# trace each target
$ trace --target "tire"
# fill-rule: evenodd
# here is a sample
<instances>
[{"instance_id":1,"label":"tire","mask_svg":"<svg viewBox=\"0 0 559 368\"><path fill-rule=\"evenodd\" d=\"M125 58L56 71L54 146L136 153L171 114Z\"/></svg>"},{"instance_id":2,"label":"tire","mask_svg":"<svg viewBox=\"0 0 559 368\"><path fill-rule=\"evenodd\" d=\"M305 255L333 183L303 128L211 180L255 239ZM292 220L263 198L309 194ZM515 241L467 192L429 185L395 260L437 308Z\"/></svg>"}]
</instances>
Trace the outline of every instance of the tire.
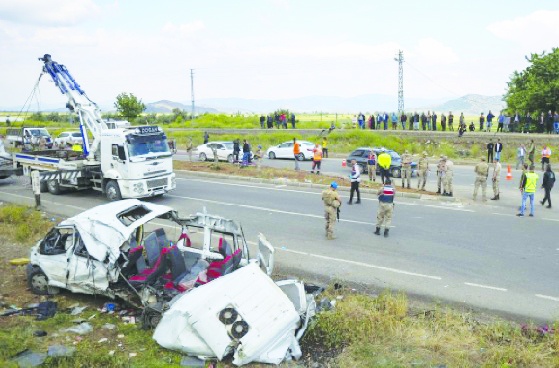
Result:
<instances>
[{"instance_id":1,"label":"tire","mask_svg":"<svg viewBox=\"0 0 559 368\"><path fill-rule=\"evenodd\" d=\"M121 193L117 182L113 180L109 180L111 181L108 181L105 187L105 192L106 196L109 201L117 201L122 199Z\"/></svg>"},{"instance_id":2,"label":"tire","mask_svg":"<svg viewBox=\"0 0 559 368\"><path fill-rule=\"evenodd\" d=\"M47 181L41 181L40 184L40 192L43 193L49 192L48 191L48 186Z\"/></svg>"},{"instance_id":3,"label":"tire","mask_svg":"<svg viewBox=\"0 0 559 368\"><path fill-rule=\"evenodd\" d=\"M269 152L268 157L270 159L276 159L276 154L273 152Z\"/></svg>"},{"instance_id":4,"label":"tire","mask_svg":"<svg viewBox=\"0 0 559 368\"><path fill-rule=\"evenodd\" d=\"M300 161L305 161L305 157L303 153L299 153L297 156L297 160Z\"/></svg>"},{"instance_id":5,"label":"tire","mask_svg":"<svg viewBox=\"0 0 559 368\"><path fill-rule=\"evenodd\" d=\"M200 153L199 156L199 160L202 161L207 161L207 157L205 153Z\"/></svg>"},{"instance_id":6,"label":"tire","mask_svg":"<svg viewBox=\"0 0 559 368\"><path fill-rule=\"evenodd\" d=\"M391 175L393 178L397 178L401 177L401 172L399 168L395 168L391 170Z\"/></svg>"},{"instance_id":7,"label":"tire","mask_svg":"<svg viewBox=\"0 0 559 368\"><path fill-rule=\"evenodd\" d=\"M41 295L54 295L59 293L59 289L55 287L48 286L48 279L44 272L38 267L34 267L28 276L28 285L31 290L34 294Z\"/></svg>"},{"instance_id":8,"label":"tire","mask_svg":"<svg viewBox=\"0 0 559 368\"><path fill-rule=\"evenodd\" d=\"M50 180L48 181L47 182L47 189L49 193L53 195L57 195L61 194L62 190L61 189L58 181L56 180Z\"/></svg>"},{"instance_id":9,"label":"tire","mask_svg":"<svg viewBox=\"0 0 559 368\"><path fill-rule=\"evenodd\" d=\"M234 162L234 158L232 154L231 154L227 156L227 160L229 163L233 163Z\"/></svg>"}]
</instances>

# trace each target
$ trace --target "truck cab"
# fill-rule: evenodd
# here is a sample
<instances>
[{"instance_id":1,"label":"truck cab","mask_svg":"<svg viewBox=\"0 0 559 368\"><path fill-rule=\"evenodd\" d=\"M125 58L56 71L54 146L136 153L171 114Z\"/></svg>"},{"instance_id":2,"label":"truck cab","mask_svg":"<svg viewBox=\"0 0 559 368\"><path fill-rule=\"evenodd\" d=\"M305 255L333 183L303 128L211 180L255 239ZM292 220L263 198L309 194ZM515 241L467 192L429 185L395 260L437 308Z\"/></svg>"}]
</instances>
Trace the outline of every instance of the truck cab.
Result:
<instances>
[{"instance_id":1,"label":"truck cab","mask_svg":"<svg viewBox=\"0 0 559 368\"><path fill-rule=\"evenodd\" d=\"M176 181L172 165L172 153L169 147L166 136L160 127L154 126L141 126L137 127L109 129L102 132L100 155L101 168L103 179L103 188L109 200L117 200L123 198L138 198L162 195L176 187Z\"/></svg>"}]
</instances>

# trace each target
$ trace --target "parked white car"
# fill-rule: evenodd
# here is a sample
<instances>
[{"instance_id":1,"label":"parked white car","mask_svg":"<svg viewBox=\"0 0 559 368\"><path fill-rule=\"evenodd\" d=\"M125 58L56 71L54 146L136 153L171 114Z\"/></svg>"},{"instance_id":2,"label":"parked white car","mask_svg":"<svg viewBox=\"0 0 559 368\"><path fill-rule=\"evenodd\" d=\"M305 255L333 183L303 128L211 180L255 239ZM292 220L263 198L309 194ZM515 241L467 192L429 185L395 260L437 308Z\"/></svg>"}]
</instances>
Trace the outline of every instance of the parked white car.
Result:
<instances>
[{"instance_id":1,"label":"parked white car","mask_svg":"<svg viewBox=\"0 0 559 368\"><path fill-rule=\"evenodd\" d=\"M275 146L270 147L266 152L266 156L270 159L282 158L294 159L293 148L293 141L288 141ZM315 144L307 141L297 141L300 145L300 153L297 159L300 161L308 160L312 160L313 155L313 151Z\"/></svg>"},{"instance_id":2,"label":"parked white car","mask_svg":"<svg viewBox=\"0 0 559 368\"><path fill-rule=\"evenodd\" d=\"M200 145L197 147L199 158L202 161L213 160L214 158L213 148L215 147L218 155L218 160L225 161L232 163L234 162L233 147L233 142L229 141L215 141L213 142L209 142L205 144Z\"/></svg>"},{"instance_id":3,"label":"parked white car","mask_svg":"<svg viewBox=\"0 0 559 368\"><path fill-rule=\"evenodd\" d=\"M81 132L77 131L67 131L61 133L54 139L54 143L59 146L63 146L69 143L70 144L78 144L83 142Z\"/></svg>"}]
</instances>

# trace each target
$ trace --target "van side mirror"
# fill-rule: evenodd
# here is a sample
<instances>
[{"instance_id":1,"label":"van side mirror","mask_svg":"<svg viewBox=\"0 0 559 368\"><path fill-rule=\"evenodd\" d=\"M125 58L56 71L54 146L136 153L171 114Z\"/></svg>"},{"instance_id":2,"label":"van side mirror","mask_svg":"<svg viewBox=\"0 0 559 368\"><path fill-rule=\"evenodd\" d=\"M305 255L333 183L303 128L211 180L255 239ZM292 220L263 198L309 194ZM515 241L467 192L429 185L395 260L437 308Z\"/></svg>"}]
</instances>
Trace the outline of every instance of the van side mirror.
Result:
<instances>
[{"instance_id":1,"label":"van side mirror","mask_svg":"<svg viewBox=\"0 0 559 368\"><path fill-rule=\"evenodd\" d=\"M119 144L118 149L118 158L124 162L126 161L126 154L124 148L124 146L120 146Z\"/></svg>"}]
</instances>

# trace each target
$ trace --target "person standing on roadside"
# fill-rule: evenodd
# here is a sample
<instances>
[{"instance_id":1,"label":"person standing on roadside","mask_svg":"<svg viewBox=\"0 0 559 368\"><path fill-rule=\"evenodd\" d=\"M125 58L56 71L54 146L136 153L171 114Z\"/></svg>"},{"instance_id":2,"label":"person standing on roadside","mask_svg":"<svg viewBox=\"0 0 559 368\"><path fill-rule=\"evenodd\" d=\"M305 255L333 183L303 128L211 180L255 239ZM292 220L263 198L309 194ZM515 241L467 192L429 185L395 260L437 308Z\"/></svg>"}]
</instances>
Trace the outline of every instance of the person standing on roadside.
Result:
<instances>
[{"instance_id":1,"label":"person standing on roadside","mask_svg":"<svg viewBox=\"0 0 559 368\"><path fill-rule=\"evenodd\" d=\"M445 174L445 164L444 155L440 155L439 162L438 160L437 167L437 173L436 171L437 177L437 185L438 189L437 194L446 194L441 191L444 190L443 185L444 178Z\"/></svg>"},{"instance_id":2,"label":"person standing on roadside","mask_svg":"<svg viewBox=\"0 0 559 368\"><path fill-rule=\"evenodd\" d=\"M254 160L256 164L257 169L260 170L261 168L261 162L263 158L262 147L263 146L259 144L257 147L257 150L254 155Z\"/></svg>"},{"instance_id":3,"label":"person standing on roadside","mask_svg":"<svg viewBox=\"0 0 559 368\"><path fill-rule=\"evenodd\" d=\"M542 187L545 191L545 195L543 199L543 200L539 202L543 205L544 205L547 200L548 204L547 208L551 208L551 200L550 196L551 190L554 185L555 181L555 175L553 171L551 169L551 165L547 163L546 168L543 176L543 180Z\"/></svg>"},{"instance_id":4,"label":"person standing on roadside","mask_svg":"<svg viewBox=\"0 0 559 368\"><path fill-rule=\"evenodd\" d=\"M487 132L490 132L492 127L492 120L495 116L492 113L490 109L486 117L487 123L486 122Z\"/></svg>"},{"instance_id":5,"label":"person standing on roadside","mask_svg":"<svg viewBox=\"0 0 559 368\"><path fill-rule=\"evenodd\" d=\"M465 118L463 112L461 112L459 119L459 126L463 126L461 125L465 124Z\"/></svg>"},{"instance_id":6,"label":"person standing on roadside","mask_svg":"<svg viewBox=\"0 0 559 368\"><path fill-rule=\"evenodd\" d=\"M192 162L192 156L193 146L193 142L191 137L188 137L188 140L186 149L189 159L190 162Z\"/></svg>"},{"instance_id":7,"label":"person standing on roadside","mask_svg":"<svg viewBox=\"0 0 559 368\"><path fill-rule=\"evenodd\" d=\"M205 131L204 133L203 140L204 138L203 143L206 144L209 142L209 135L207 131Z\"/></svg>"},{"instance_id":8,"label":"person standing on roadside","mask_svg":"<svg viewBox=\"0 0 559 368\"><path fill-rule=\"evenodd\" d=\"M341 204L341 200L339 194L336 190L338 188L338 184L335 181L330 184L330 187L322 192L322 199L325 207L326 233L327 240L331 240L335 239L334 232L334 227L336 220L337 216L337 212Z\"/></svg>"},{"instance_id":9,"label":"person standing on roadside","mask_svg":"<svg viewBox=\"0 0 559 368\"><path fill-rule=\"evenodd\" d=\"M380 168L381 182L384 184L386 178L390 177L391 156L387 153L385 149L383 148L378 156L377 160L377 164Z\"/></svg>"},{"instance_id":10,"label":"person standing on roadside","mask_svg":"<svg viewBox=\"0 0 559 368\"><path fill-rule=\"evenodd\" d=\"M494 147L495 155L495 159L498 161L500 161L502 149L503 149L503 146L499 138L497 141L497 142Z\"/></svg>"},{"instance_id":11,"label":"person standing on roadside","mask_svg":"<svg viewBox=\"0 0 559 368\"><path fill-rule=\"evenodd\" d=\"M493 164L493 171L492 180L494 196L491 200L500 200L500 189L499 185L500 181L500 174L502 166L501 165L498 158L495 158Z\"/></svg>"},{"instance_id":12,"label":"person standing on roadside","mask_svg":"<svg viewBox=\"0 0 559 368\"><path fill-rule=\"evenodd\" d=\"M503 128L505 120L505 116L503 112L502 110L498 118L498 125L497 132L501 131L502 132L503 132ZM488 117L489 119L489 116Z\"/></svg>"},{"instance_id":13,"label":"person standing on roadside","mask_svg":"<svg viewBox=\"0 0 559 368\"><path fill-rule=\"evenodd\" d=\"M353 196L355 191L357 195L356 205L361 203L360 198L359 184L361 180L361 167L357 164L356 160L352 160L351 162L352 166L352 170L350 176L351 186L350 193L350 197L348 203L350 205L352 205Z\"/></svg>"},{"instance_id":14,"label":"person standing on roadside","mask_svg":"<svg viewBox=\"0 0 559 368\"><path fill-rule=\"evenodd\" d=\"M481 162L476 165L474 170L477 176L475 182L474 187L473 200L476 200L479 187L481 186L482 192L482 199L485 203L486 199L486 194L487 180L489 168L488 164L485 162L485 158L481 157Z\"/></svg>"},{"instance_id":15,"label":"person standing on roadside","mask_svg":"<svg viewBox=\"0 0 559 368\"><path fill-rule=\"evenodd\" d=\"M243 151L242 165L240 166L247 166L249 165L251 161L251 156L250 158L251 153L251 149L250 145L246 139L243 142L242 153Z\"/></svg>"},{"instance_id":16,"label":"person standing on roadside","mask_svg":"<svg viewBox=\"0 0 559 368\"><path fill-rule=\"evenodd\" d=\"M398 119L397 115L394 111L391 116L392 128L394 130L396 130L397 129Z\"/></svg>"},{"instance_id":17,"label":"person standing on roadside","mask_svg":"<svg viewBox=\"0 0 559 368\"><path fill-rule=\"evenodd\" d=\"M544 171L545 167L546 164L550 164L551 149L546 145L544 145L541 153L542 157L541 159L542 167L542 171Z\"/></svg>"},{"instance_id":18,"label":"person standing on roadside","mask_svg":"<svg viewBox=\"0 0 559 368\"><path fill-rule=\"evenodd\" d=\"M451 110L449 113L448 119L448 123L449 131L454 131L453 127L453 123L454 115L453 117Z\"/></svg>"},{"instance_id":19,"label":"person standing on roadside","mask_svg":"<svg viewBox=\"0 0 559 368\"><path fill-rule=\"evenodd\" d=\"M296 118L294 113L291 113L290 119L291 121L292 129L295 129L296 127Z\"/></svg>"},{"instance_id":20,"label":"person standing on roadside","mask_svg":"<svg viewBox=\"0 0 559 368\"><path fill-rule=\"evenodd\" d=\"M405 150L401 157L402 167L401 177L402 179L402 188L406 187L405 186L406 180L407 182L407 186L408 190L410 188L411 176L411 171L412 155L407 151L409 150Z\"/></svg>"},{"instance_id":21,"label":"person standing on roadside","mask_svg":"<svg viewBox=\"0 0 559 368\"><path fill-rule=\"evenodd\" d=\"M529 172L525 173L525 175L521 178L523 179L520 185L520 190L522 194L522 200L520 212L516 215L523 218L526 206L526 202L529 197L530 201L530 212L529 216L532 217L534 216L534 197L537 186L537 182L539 177L534 171L534 165L529 166Z\"/></svg>"},{"instance_id":22,"label":"person standing on roadside","mask_svg":"<svg viewBox=\"0 0 559 368\"><path fill-rule=\"evenodd\" d=\"M375 233L373 234L380 235L380 231L382 226L384 229L383 237L388 237L393 213L394 205L395 188L391 184L390 178L387 178L385 183L379 189L377 193L378 200L377 221Z\"/></svg>"},{"instance_id":23,"label":"person standing on roadside","mask_svg":"<svg viewBox=\"0 0 559 368\"><path fill-rule=\"evenodd\" d=\"M444 169L444 180L443 178L444 191L443 196L447 196L452 197L453 195L453 162L445 156L444 157L444 164L445 162Z\"/></svg>"},{"instance_id":24,"label":"person standing on roadside","mask_svg":"<svg viewBox=\"0 0 559 368\"><path fill-rule=\"evenodd\" d=\"M490 140L486 147L487 149L487 162L492 162L493 160L494 146L494 142L493 144L492 139L490 139Z\"/></svg>"},{"instance_id":25,"label":"person standing on roadside","mask_svg":"<svg viewBox=\"0 0 559 368\"><path fill-rule=\"evenodd\" d=\"M240 146L240 142L239 139L235 139L233 143L233 153L234 161L237 162L239 161Z\"/></svg>"},{"instance_id":26,"label":"person standing on roadside","mask_svg":"<svg viewBox=\"0 0 559 368\"><path fill-rule=\"evenodd\" d=\"M530 165L534 165L534 159L535 151L536 147L533 139L532 139L529 145L528 150L528 160L530 161Z\"/></svg>"},{"instance_id":27,"label":"person standing on roadside","mask_svg":"<svg viewBox=\"0 0 559 368\"><path fill-rule=\"evenodd\" d=\"M313 174L316 167L316 174L320 176L320 170L321 166L322 156L323 155L321 146L317 143L314 148L313 151L313 160L311 172Z\"/></svg>"},{"instance_id":28,"label":"person standing on roadside","mask_svg":"<svg viewBox=\"0 0 559 368\"><path fill-rule=\"evenodd\" d=\"M300 147L299 143L297 143L296 138L293 138L293 150L295 165L295 170L298 171L300 170L299 161Z\"/></svg>"},{"instance_id":29,"label":"person standing on roadside","mask_svg":"<svg viewBox=\"0 0 559 368\"><path fill-rule=\"evenodd\" d=\"M441 127L442 131L446 131L446 128L447 118L443 112L441 115Z\"/></svg>"},{"instance_id":30,"label":"person standing on roadside","mask_svg":"<svg viewBox=\"0 0 559 368\"><path fill-rule=\"evenodd\" d=\"M427 114L427 130L431 130L432 115L431 114L430 109Z\"/></svg>"},{"instance_id":31,"label":"person standing on roadside","mask_svg":"<svg viewBox=\"0 0 559 368\"><path fill-rule=\"evenodd\" d=\"M400 117L400 121L402 129L403 130L407 129L406 128L407 116L403 111Z\"/></svg>"},{"instance_id":32,"label":"person standing on roadside","mask_svg":"<svg viewBox=\"0 0 559 368\"><path fill-rule=\"evenodd\" d=\"M525 145L523 144L521 144L517 149L517 153L516 170L518 170L519 166L522 168L524 166L526 151Z\"/></svg>"},{"instance_id":33,"label":"person standing on roadside","mask_svg":"<svg viewBox=\"0 0 559 368\"><path fill-rule=\"evenodd\" d=\"M435 131L437 130L437 116L436 112L433 112L432 117L432 130Z\"/></svg>"},{"instance_id":34,"label":"person standing on roadside","mask_svg":"<svg viewBox=\"0 0 559 368\"><path fill-rule=\"evenodd\" d=\"M422 156L419 160L418 165L418 190L420 190L424 191L425 189L426 182L429 169L429 164L427 156L428 156L427 152L423 151Z\"/></svg>"},{"instance_id":35,"label":"person standing on roadside","mask_svg":"<svg viewBox=\"0 0 559 368\"><path fill-rule=\"evenodd\" d=\"M328 158L328 142L327 137L323 137L322 144L322 150L323 156L324 158Z\"/></svg>"},{"instance_id":36,"label":"person standing on roadside","mask_svg":"<svg viewBox=\"0 0 559 368\"><path fill-rule=\"evenodd\" d=\"M376 167L377 169L376 162L376 155L374 151L375 150L370 150L369 154L368 155L367 163L368 167L367 166L369 179L371 182L371 180L376 182Z\"/></svg>"},{"instance_id":37,"label":"person standing on roadside","mask_svg":"<svg viewBox=\"0 0 559 368\"><path fill-rule=\"evenodd\" d=\"M265 125L266 119L264 115L261 115L259 119L260 123L261 130L262 129L266 128L265 127Z\"/></svg>"}]
</instances>

